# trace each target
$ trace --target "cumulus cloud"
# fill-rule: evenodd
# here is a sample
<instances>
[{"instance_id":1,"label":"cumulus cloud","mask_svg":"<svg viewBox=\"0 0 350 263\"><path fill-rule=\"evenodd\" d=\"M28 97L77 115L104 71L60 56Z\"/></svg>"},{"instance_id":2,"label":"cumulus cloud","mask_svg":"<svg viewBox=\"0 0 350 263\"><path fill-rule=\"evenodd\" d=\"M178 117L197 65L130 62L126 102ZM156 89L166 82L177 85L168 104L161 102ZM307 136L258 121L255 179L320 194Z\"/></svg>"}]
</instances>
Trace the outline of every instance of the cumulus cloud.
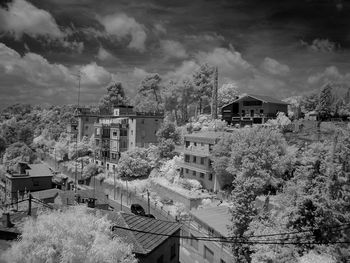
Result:
<instances>
[{"instance_id":1,"label":"cumulus cloud","mask_svg":"<svg viewBox=\"0 0 350 263\"><path fill-rule=\"evenodd\" d=\"M339 47L336 43L331 41L327 39L314 39L311 44L309 44L306 42L302 40L301 41L301 45L306 47L315 52L322 52L326 53L328 52L332 52L336 51Z\"/></svg>"},{"instance_id":2,"label":"cumulus cloud","mask_svg":"<svg viewBox=\"0 0 350 263\"><path fill-rule=\"evenodd\" d=\"M104 91L97 89L107 84L111 78L111 74L102 67L94 63L70 68L60 64L51 63L46 59L40 55L30 52L22 56L14 50L0 42L0 77L2 81L0 88L1 97L0 104L5 105L17 102L29 102L40 103L44 102L59 103L74 103L76 96L77 79L72 73L76 72L80 68L82 75L82 90L85 92L82 98L93 95L96 101Z\"/></svg>"},{"instance_id":3,"label":"cumulus cloud","mask_svg":"<svg viewBox=\"0 0 350 263\"><path fill-rule=\"evenodd\" d=\"M160 42L160 46L164 53L166 57L172 57L182 59L189 57L184 47L180 42L172 40L161 40Z\"/></svg>"},{"instance_id":4,"label":"cumulus cloud","mask_svg":"<svg viewBox=\"0 0 350 263\"><path fill-rule=\"evenodd\" d=\"M62 38L64 34L59 28L55 20L50 13L44 10L39 9L30 3L24 0L15 0L8 5L8 9L0 9L0 31L8 32L14 35L16 39L19 39L25 34L35 37L44 35L56 38Z\"/></svg>"},{"instance_id":5,"label":"cumulus cloud","mask_svg":"<svg viewBox=\"0 0 350 263\"><path fill-rule=\"evenodd\" d=\"M329 66L322 72L317 73L312 75L308 77L307 82L312 85L321 85L327 82L331 82L339 84L345 84L349 85L350 81L350 73L343 74L339 71L337 67L333 66Z\"/></svg>"},{"instance_id":6,"label":"cumulus cloud","mask_svg":"<svg viewBox=\"0 0 350 263\"><path fill-rule=\"evenodd\" d=\"M98 19L103 26L104 26L107 33L113 36L115 36L119 39L127 39L129 48L137 50L141 52L145 51L145 43L147 36L143 25L137 22L134 18L130 17L125 14L112 14L114 15L109 15L102 17L98 17Z\"/></svg>"},{"instance_id":7,"label":"cumulus cloud","mask_svg":"<svg viewBox=\"0 0 350 263\"><path fill-rule=\"evenodd\" d=\"M110 60L116 58L113 55L101 46L100 45L98 52L99 53L95 56L100 60L104 61L106 60Z\"/></svg>"},{"instance_id":8,"label":"cumulus cloud","mask_svg":"<svg viewBox=\"0 0 350 263\"><path fill-rule=\"evenodd\" d=\"M156 33L165 34L167 33L167 31L165 27L160 23L156 23L154 26L154 30Z\"/></svg>"},{"instance_id":9,"label":"cumulus cloud","mask_svg":"<svg viewBox=\"0 0 350 263\"><path fill-rule=\"evenodd\" d=\"M276 75L286 75L290 72L290 68L286 65L280 63L276 60L268 57L266 57L262 63L261 66L262 69L271 74Z\"/></svg>"}]
</instances>

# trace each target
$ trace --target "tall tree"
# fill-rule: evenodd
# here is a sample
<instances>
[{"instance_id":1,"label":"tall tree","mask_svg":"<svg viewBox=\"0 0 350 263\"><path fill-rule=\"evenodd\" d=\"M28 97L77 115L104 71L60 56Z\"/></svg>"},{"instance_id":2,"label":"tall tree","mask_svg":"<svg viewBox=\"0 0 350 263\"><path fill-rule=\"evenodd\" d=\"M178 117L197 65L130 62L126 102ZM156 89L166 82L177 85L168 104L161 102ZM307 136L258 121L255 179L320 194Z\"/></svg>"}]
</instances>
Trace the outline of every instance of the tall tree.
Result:
<instances>
[{"instance_id":1,"label":"tall tree","mask_svg":"<svg viewBox=\"0 0 350 263\"><path fill-rule=\"evenodd\" d=\"M107 88L107 92L108 93L103 96L102 96L99 102L99 107L101 111L108 111L113 107L120 105L126 105L128 101L126 96L121 82L112 82Z\"/></svg>"},{"instance_id":2,"label":"tall tree","mask_svg":"<svg viewBox=\"0 0 350 263\"><path fill-rule=\"evenodd\" d=\"M236 84L237 83L226 83L221 86L218 91L218 107L220 108L226 104L228 104L232 102L237 99L238 95L238 88Z\"/></svg>"},{"instance_id":3,"label":"tall tree","mask_svg":"<svg viewBox=\"0 0 350 263\"><path fill-rule=\"evenodd\" d=\"M154 73L156 74L150 74L143 79L138 90L138 92L135 103L136 108L141 110L144 111L153 111L153 110L158 112L162 107L161 86L161 82L162 80L158 73Z\"/></svg>"},{"instance_id":4,"label":"tall tree","mask_svg":"<svg viewBox=\"0 0 350 263\"><path fill-rule=\"evenodd\" d=\"M320 92L319 97L319 101L318 108L319 116L321 120L327 119L331 116L332 108L333 97L332 96L332 86L329 84L325 84L327 85L323 86Z\"/></svg>"},{"instance_id":5,"label":"tall tree","mask_svg":"<svg viewBox=\"0 0 350 263\"><path fill-rule=\"evenodd\" d=\"M203 101L206 101L208 105L208 99L211 98L212 94L214 75L215 68L212 66L208 64L202 64L199 69L194 72L193 77L194 89L195 93L195 97L199 105L199 114L201 114L203 109Z\"/></svg>"}]
</instances>

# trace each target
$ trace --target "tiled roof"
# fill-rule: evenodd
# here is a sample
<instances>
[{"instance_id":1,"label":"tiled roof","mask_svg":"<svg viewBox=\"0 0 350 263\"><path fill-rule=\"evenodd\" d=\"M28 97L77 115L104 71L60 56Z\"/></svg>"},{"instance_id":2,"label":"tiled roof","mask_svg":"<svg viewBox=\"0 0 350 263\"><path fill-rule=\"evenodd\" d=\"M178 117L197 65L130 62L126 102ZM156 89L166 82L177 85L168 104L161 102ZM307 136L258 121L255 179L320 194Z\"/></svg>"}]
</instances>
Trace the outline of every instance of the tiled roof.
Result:
<instances>
[{"instance_id":1,"label":"tiled roof","mask_svg":"<svg viewBox=\"0 0 350 263\"><path fill-rule=\"evenodd\" d=\"M133 252L140 254L148 254L170 237L166 236L161 235L172 235L181 228L181 224L174 222L160 220L136 215L132 214L122 213L108 212L108 218L112 221L114 225L118 226L137 230L142 231L162 234L158 235L148 233L144 233L128 230L116 228L114 230L115 235L124 238L126 242L133 245Z\"/></svg>"},{"instance_id":2,"label":"tiled roof","mask_svg":"<svg viewBox=\"0 0 350 263\"><path fill-rule=\"evenodd\" d=\"M228 207L226 206L218 206L214 207L212 207L201 209L193 210L192 209L190 213L194 218L195 216L196 220L201 222L213 229L217 232L221 234L223 236L229 236L229 232L227 227L228 225L232 225L231 221L231 217L232 217Z\"/></svg>"}]
</instances>

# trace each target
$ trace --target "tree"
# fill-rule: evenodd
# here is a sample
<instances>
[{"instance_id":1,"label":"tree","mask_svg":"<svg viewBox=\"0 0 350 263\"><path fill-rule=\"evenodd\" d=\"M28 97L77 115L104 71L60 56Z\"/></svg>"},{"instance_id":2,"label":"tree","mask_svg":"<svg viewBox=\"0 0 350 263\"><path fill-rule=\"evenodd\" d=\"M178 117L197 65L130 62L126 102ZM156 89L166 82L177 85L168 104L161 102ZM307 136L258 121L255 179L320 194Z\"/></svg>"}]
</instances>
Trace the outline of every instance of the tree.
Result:
<instances>
[{"instance_id":1,"label":"tree","mask_svg":"<svg viewBox=\"0 0 350 263\"><path fill-rule=\"evenodd\" d=\"M34 138L33 129L27 126L26 126L22 128L21 128L18 133L18 140L25 143L25 144L30 145L32 144Z\"/></svg>"},{"instance_id":2,"label":"tree","mask_svg":"<svg viewBox=\"0 0 350 263\"><path fill-rule=\"evenodd\" d=\"M212 91L214 83L213 82L214 70L216 69L212 66L207 64L202 64L199 69L195 71L193 75L194 91L194 95L199 105L199 114L202 114L203 106L203 101L207 101L212 95Z\"/></svg>"},{"instance_id":3,"label":"tree","mask_svg":"<svg viewBox=\"0 0 350 263\"><path fill-rule=\"evenodd\" d=\"M3 157L3 161L4 165L9 167L10 168L12 167L19 162L25 162L32 163L35 158L35 156L33 152L25 143L21 142L17 142L17 143L12 144L8 147L7 148Z\"/></svg>"},{"instance_id":4,"label":"tree","mask_svg":"<svg viewBox=\"0 0 350 263\"><path fill-rule=\"evenodd\" d=\"M225 83L227 84L223 84L218 90L218 107L220 108L223 106L232 102L238 98L238 88L236 84L237 83Z\"/></svg>"},{"instance_id":5,"label":"tree","mask_svg":"<svg viewBox=\"0 0 350 263\"><path fill-rule=\"evenodd\" d=\"M0 157L1 155L6 149L6 144L7 146L6 140L2 137L0 135Z\"/></svg>"},{"instance_id":6,"label":"tree","mask_svg":"<svg viewBox=\"0 0 350 263\"><path fill-rule=\"evenodd\" d=\"M107 94L102 97L101 98L99 102L99 107L101 111L110 111L111 108L121 105L126 105L128 102L121 82L114 82L107 87Z\"/></svg>"},{"instance_id":7,"label":"tree","mask_svg":"<svg viewBox=\"0 0 350 263\"><path fill-rule=\"evenodd\" d=\"M319 113L320 119L323 120L330 118L332 110L332 108L331 108L333 100L332 95L332 87L330 84L326 84L328 85L323 86L320 92L319 97L318 111Z\"/></svg>"},{"instance_id":8,"label":"tree","mask_svg":"<svg viewBox=\"0 0 350 263\"><path fill-rule=\"evenodd\" d=\"M313 93L301 99L300 105L302 109L305 113L310 112L316 110L319 104L319 94L317 93Z\"/></svg>"},{"instance_id":9,"label":"tree","mask_svg":"<svg viewBox=\"0 0 350 263\"><path fill-rule=\"evenodd\" d=\"M171 122L168 121L164 121L159 129L156 134L158 141L160 141L170 139L176 144L180 144L181 142L181 135L179 130L177 129L175 124Z\"/></svg>"},{"instance_id":10,"label":"tree","mask_svg":"<svg viewBox=\"0 0 350 263\"><path fill-rule=\"evenodd\" d=\"M162 108L161 103L162 105L161 90L161 82L162 80L158 73L154 73L156 74L150 74L143 79L138 90L137 95L135 99L135 105L138 110L145 111L157 111L157 112Z\"/></svg>"},{"instance_id":11,"label":"tree","mask_svg":"<svg viewBox=\"0 0 350 263\"><path fill-rule=\"evenodd\" d=\"M5 252L4 259L8 262L13 262L17 263L26 262L74 262L79 263L90 262L113 263L111 262L136 263L137 261L132 253L131 246L126 244L120 237L115 237L111 230L112 222L93 211L83 206L76 206L63 211L56 211L40 214L36 219L30 218L24 223L21 237L18 242L14 242L10 248Z\"/></svg>"},{"instance_id":12,"label":"tree","mask_svg":"<svg viewBox=\"0 0 350 263\"><path fill-rule=\"evenodd\" d=\"M127 151L122 153L117 166L117 171L119 176L123 178L124 178L147 177L153 167L151 165L151 161L148 157L148 150L143 148L135 148L135 149Z\"/></svg>"},{"instance_id":13,"label":"tree","mask_svg":"<svg viewBox=\"0 0 350 263\"><path fill-rule=\"evenodd\" d=\"M83 168L83 172L82 175L83 179L87 180L94 176L98 176L97 175L104 172L103 168L102 168L98 165L94 163L89 163Z\"/></svg>"}]
</instances>

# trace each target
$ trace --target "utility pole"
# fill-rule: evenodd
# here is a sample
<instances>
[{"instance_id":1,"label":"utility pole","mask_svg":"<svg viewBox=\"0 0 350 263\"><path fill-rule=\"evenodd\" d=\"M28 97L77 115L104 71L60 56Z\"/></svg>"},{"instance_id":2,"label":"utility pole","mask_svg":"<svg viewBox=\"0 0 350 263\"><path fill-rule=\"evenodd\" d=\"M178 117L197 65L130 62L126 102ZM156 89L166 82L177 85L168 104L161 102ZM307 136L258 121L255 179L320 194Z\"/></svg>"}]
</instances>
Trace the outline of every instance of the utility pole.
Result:
<instances>
[{"instance_id":1,"label":"utility pole","mask_svg":"<svg viewBox=\"0 0 350 263\"><path fill-rule=\"evenodd\" d=\"M114 189L113 187L114 193L114 199L115 201L116 191L116 184L115 171L115 167L113 167L113 171L114 181Z\"/></svg>"},{"instance_id":2,"label":"utility pole","mask_svg":"<svg viewBox=\"0 0 350 263\"><path fill-rule=\"evenodd\" d=\"M150 199L149 192L147 189L147 195L148 209L148 214L150 214Z\"/></svg>"},{"instance_id":3,"label":"utility pole","mask_svg":"<svg viewBox=\"0 0 350 263\"><path fill-rule=\"evenodd\" d=\"M74 185L75 183L74 191L76 195L77 189L77 169L78 153L77 146L78 140L78 136L79 134L77 134L77 137L75 143L75 152L76 156L75 167L75 180ZM80 69L78 73L79 74L72 74L78 78L78 93L77 104L77 108L75 112L75 118L77 115L79 110L80 98L80 88L81 78L81 74ZM79 133L79 131L77 132Z\"/></svg>"},{"instance_id":4,"label":"utility pole","mask_svg":"<svg viewBox=\"0 0 350 263\"><path fill-rule=\"evenodd\" d=\"M217 107L218 107L217 103L218 85L218 67L215 67L214 76L214 80L212 94L212 99L211 112L212 118L213 120L218 118Z\"/></svg>"}]
</instances>

